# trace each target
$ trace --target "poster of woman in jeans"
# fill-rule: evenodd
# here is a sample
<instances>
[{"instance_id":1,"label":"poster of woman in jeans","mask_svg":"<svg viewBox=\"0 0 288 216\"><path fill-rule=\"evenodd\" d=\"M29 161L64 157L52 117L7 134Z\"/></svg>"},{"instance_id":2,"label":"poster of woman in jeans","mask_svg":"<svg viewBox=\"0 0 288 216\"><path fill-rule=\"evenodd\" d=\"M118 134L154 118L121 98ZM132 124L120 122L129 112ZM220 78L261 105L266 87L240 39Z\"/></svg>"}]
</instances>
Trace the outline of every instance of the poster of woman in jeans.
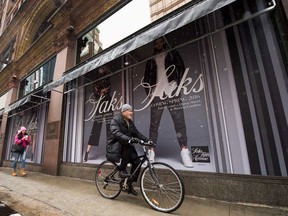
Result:
<instances>
[{"instance_id":1,"label":"poster of woman in jeans","mask_svg":"<svg viewBox=\"0 0 288 216\"><path fill-rule=\"evenodd\" d=\"M122 101L122 97L120 93L121 85L114 82L121 80L121 74L112 75L112 73L106 65L101 67L90 75L89 79L97 80L86 87L85 92L85 117L84 122L85 126L84 135L84 149L83 162L95 162L95 159L97 159L97 155L102 157L105 150L107 135L109 131L110 122L113 117L114 112L117 106L121 106ZM99 142L104 144L99 148L90 148L93 147L99 147Z\"/></svg>"}]
</instances>

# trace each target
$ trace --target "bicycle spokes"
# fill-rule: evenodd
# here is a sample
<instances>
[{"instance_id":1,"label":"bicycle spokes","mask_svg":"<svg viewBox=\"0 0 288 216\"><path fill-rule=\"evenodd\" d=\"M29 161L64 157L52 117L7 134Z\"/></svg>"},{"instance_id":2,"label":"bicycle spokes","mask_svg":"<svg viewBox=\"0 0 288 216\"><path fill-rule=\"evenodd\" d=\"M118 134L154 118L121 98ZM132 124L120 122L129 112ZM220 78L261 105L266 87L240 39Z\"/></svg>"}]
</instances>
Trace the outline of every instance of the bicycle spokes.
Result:
<instances>
[{"instance_id":1,"label":"bicycle spokes","mask_svg":"<svg viewBox=\"0 0 288 216\"><path fill-rule=\"evenodd\" d=\"M101 163L97 169L95 176L95 181L96 187L99 192L102 196L106 198L113 199L117 197L120 193L121 189L120 185L121 179L117 179L115 175L118 172L116 164L114 164L108 161L105 161Z\"/></svg>"},{"instance_id":2,"label":"bicycle spokes","mask_svg":"<svg viewBox=\"0 0 288 216\"><path fill-rule=\"evenodd\" d=\"M156 210L163 212L170 212L174 211L180 207L183 201L184 197L184 186L182 181L179 176L174 169L170 166L166 164L160 162L156 162L145 168L141 176L141 191L145 200L150 206Z\"/></svg>"}]
</instances>

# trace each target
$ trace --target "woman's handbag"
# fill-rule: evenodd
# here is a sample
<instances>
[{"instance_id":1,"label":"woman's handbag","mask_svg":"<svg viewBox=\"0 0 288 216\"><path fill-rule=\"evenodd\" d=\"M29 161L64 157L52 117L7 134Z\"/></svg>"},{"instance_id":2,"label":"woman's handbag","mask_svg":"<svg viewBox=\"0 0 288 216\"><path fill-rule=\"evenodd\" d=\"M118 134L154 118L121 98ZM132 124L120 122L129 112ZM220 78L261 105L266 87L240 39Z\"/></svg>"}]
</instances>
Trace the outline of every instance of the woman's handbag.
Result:
<instances>
[{"instance_id":1,"label":"woman's handbag","mask_svg":"<svg viewBox=\"0 0 288 216\"><path fill-rule=\"evenodd\" d=\"M11 152L13 153L17 153L22 154L24 152L24 148L22 144L17 145L19 144L12 144L11 148Z\"/></svg>"}]
</instances>

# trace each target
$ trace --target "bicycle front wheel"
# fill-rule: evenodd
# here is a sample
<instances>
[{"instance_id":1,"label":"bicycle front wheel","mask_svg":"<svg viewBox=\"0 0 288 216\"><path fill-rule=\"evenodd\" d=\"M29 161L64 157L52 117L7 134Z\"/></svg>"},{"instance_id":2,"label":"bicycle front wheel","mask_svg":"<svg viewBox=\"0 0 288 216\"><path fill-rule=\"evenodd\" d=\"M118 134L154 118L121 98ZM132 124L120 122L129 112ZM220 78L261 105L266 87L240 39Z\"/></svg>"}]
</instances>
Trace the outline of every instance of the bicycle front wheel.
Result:
<instances>
[{"instance_id":1,"label":"bicycle front wheel","mask_svg":"<svg viewBox=\"0 0 288 216\"><path fill-rule=\"evenodd\" d=\"M118 173L117 165L109 161L103 161L98 167L96 171L95 177L95 181L96 187L100 194L104 197L109 199L113 199L117 197L121 192L121 187L120 185L121 179L116 177L116 173L117 175Z\"/></svg>"},{"instance_id":2,"label":"bicycle front wheel","mask_svg":"<svg viewBox=\"0 0 288 216\"><path fill-rule=\"evenodd\" d=\"M160 162L151 163L151 167L147 166L143 171L141 175L141 181L140 185L142 194L145 200L149 206L158 211L168 213L177 210L182 204L184 199L185 193L184 185L182 180L174 168L173 168L167 164Z\"/></svg>"}]
</instances>

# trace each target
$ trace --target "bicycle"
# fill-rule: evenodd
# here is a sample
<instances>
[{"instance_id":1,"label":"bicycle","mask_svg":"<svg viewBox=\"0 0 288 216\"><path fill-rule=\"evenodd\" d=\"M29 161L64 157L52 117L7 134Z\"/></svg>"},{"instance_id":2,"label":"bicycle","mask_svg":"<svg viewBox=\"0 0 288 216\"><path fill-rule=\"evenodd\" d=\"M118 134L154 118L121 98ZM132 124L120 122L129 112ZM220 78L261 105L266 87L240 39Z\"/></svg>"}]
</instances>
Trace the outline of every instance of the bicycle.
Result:
<instances>
[{"instance_id":1,"label":"bicycle","mask_svg":"<svg viewBox=\"0 0 288 216\"><path fill-rule=\"evenodd\" d=\"M148 163L143 169L140 175L140 187L142 196L151 208L158 211L168 213L175 211L181 206L184 200L185 192L183 181L174 168L167 164L162 162L150 162L148 156L148 147L152 145L148 142L137 143L143 146L144 154L137 157L141 160L141 162L129 177L123 178L118 177L119 170L117 164L106 160L101 163L96 170L95 179L96 188L103 198L114 199L123 191L128 191L128 182L132 179L134 175L142 166L144 163Z\"/></svg>"}]
</instances>

